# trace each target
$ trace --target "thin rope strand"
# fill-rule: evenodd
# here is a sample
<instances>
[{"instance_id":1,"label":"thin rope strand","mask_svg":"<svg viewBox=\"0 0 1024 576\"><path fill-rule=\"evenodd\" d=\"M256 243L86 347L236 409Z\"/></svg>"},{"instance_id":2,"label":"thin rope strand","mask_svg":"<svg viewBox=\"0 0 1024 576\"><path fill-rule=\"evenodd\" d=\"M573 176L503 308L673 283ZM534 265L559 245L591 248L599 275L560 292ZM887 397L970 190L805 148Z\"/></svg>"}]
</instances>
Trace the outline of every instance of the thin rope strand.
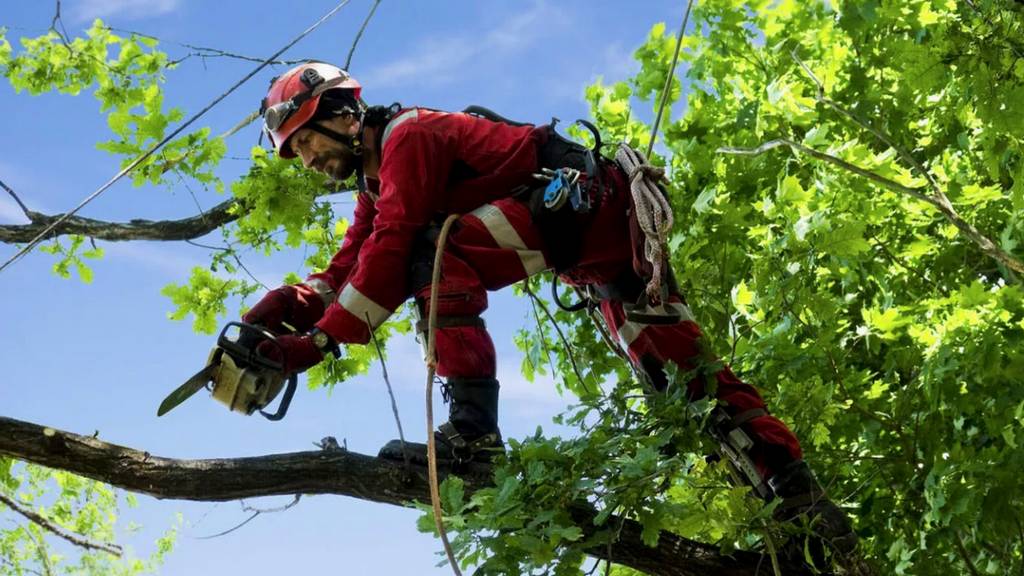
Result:
<instances>
[{"instance_id":1,"label":"thin rope strand","mask_svg":"<svg viewBox=\"0 0 1024 576\"><path fill-rule=\"evenodd\" d=\"M661 99L653 125L645 157L650 157L652 152L662 115L667 102L667 98L671 85L681 48L682 41L691 11L693 0L689 0L679 32L672 62L667 76L665 85L662 92Z\"/></svg>"},{"instance_id":2,"label":"thin rope strand","mask_svg":"<svg viewBox=\"0 0 1024 576\"><path fill-rule=\"evenodd\" d=\"M436 334L438 289L445 245L450 227L458 218L458 214L450 214L444 222L439 234L433 267L430 299L429 300L427 347L427 367L426 404L428 475L431 501L436 527L443 544L445 552L455 575L462 576L444 526L440 501L436 454L436 445L433 429L433 408L432 387L436 369Z\"/></svg>"}]
</instances>

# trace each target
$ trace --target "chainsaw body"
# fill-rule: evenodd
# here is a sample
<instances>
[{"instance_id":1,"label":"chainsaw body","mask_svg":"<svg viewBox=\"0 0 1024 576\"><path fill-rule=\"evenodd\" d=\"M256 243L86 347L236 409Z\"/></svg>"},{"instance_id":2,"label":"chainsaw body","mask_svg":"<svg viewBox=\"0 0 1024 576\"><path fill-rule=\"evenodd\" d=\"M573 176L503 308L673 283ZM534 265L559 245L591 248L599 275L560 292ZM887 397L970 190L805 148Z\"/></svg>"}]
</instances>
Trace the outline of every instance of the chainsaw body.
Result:
<instances>
[{"instance_id":1,"label":"chainsaw body","mask_svg":"<svg viewBox=\"0 0 1024 576\"><path fill-rule=\"evenodd\" d=\"M278 347L282 358L284 354L274 334L259 326L230 321L221 332L216 345L210 352L206 367L165 398L158 411L158 417L163 415L203 388L210 390L212 397L232 411L248 415L258 410L262 415L271 420L280 420L286 413L297 386L297 373L287 376L283 369L283 363L272 360L258 352L259 345L267 341ZM273 414L262 410L281 393L283 388L285 393L277 410Z\"/></svg>"}]
</instances>

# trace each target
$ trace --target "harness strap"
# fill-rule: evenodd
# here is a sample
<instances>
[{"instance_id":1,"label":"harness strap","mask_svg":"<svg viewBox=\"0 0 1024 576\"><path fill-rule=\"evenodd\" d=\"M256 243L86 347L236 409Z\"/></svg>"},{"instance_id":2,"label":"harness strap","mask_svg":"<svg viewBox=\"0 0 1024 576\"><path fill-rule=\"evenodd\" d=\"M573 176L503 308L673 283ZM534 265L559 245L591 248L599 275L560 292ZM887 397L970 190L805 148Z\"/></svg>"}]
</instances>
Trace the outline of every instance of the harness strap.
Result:
<instances>
[{"instance_id":1,"label":"harness strap","mask_svg":"<svg viewBox=\"0 0 1024 576\"><path fill-rule=\"evenodd\" d=\"M436 328L442 328L468 326L470 327L487 328L484 319L479 316L473 315L462 315L460 316L438 316L436 322ZM416 331L421 333L426 331L428 327L428 323L426 319L417 320L415 327Z\"/></svg>"},{"instance_id":2,"label":"harness strap","mask_svg":"<svg viewBox=\"0 0 1024 576\"><path fill-rule=\"evenodd\" d=\"M759 408L753 408L740 413L732 417L732 422L733 426L738 427L754 419L769 415L765 409Z\"/></svg>"}]
</instances>

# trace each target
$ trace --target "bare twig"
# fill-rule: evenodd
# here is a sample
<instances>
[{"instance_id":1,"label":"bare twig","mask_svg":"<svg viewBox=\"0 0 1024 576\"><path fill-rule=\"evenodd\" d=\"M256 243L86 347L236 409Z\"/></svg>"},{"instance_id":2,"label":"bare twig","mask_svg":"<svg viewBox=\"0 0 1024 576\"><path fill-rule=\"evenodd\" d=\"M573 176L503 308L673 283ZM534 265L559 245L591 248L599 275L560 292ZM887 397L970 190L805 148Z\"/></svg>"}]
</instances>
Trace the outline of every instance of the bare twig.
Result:
<instances>
[{"instance_id":1,"label":"bare twig","mask_svg":"<svg viewBox=\"0 0 1024 576\"><path fill-rule=\"evenodd\" d=\"M368 313L366 313L366 322L379 358L384 379L390 399L391 406L398 431L404 464L407 472L410 470L410 460L407 451L406 443L402 425L400 418L396 400L388 373L382 349L371 321Z\"/></svg>"},{"instance_id":2,"label":"bare twig","mask_svg":"<svg viewBox=\"0 0 1024 576\"><path fill-rule=\"evenodd\" d=\"M244 264L233 246L226 247L209 245L196 242L190 239L183 240L189 244L197 247L212 250L226 252L230 255L235 262L249 277L253 281L264 289L270 291L269 287L255 276Z\"/></svg>"},{"instance_id":3,"label":"bare twig","mask_svg":"<svg viewBox=\"0 0 1024 576\"><path fill-rule=\"evenodd\" d=\"M176 64L193 57L208 58L221 57L253 62L263 62L263 58L254 57L231 52L222 49L202 46L170 40L135 30L106 26L105 29L112 32L154 40L158 42L182 47L194 51L169 63ZM291 60L270 60L269 65L293 65L308 61L310 59L293 59Z\"/></svg>"},{"instance_id":4,"label":"bare twig","mask_svg":"<svg viewBox=\"0 0 1024 576\"><path fill-rule=\"evenodd\" d=\"M834 157L785 139L779 139L763 144L759 148L776 143L765 150L784 144L804 152L816 158L830 162L893 189L927 202L939 210L947 220L953 224L985 253L1011 270L1011 280L1015 280L1012 273L1024 273L1024 262L1005 251L971 224L960 216L930 171L905 148L898 145L891 136L827 97L824 93L824 86L793 50L792 56L817 87L816 99L837 112L849 121L874 135L877 139L894 150L908 164L927 181L931 194L925 195L923 189L906 187L872 172L860 168ZM720 148L718 152L739 153Z\"/></svg>"},{"instance_id":5,"label":"bare twig","mask_svg":"<svg viewBox=\"0 0 1024 576\"><path fill-rule=\"evenodd\" d=\"M214 539L231 533L241 528L261 514L258 512L253 513L240 523L228 529L221 532L210 535L195 537L198 540Z\"/></svg>"},{"instance_id":6,"label":"bare twig","mask_svg":"<svg viewBox=\"0 0 1024 576\"><path fill-rule=\"evenodd\" d=\"M972 576L980 576L980 573L971 558L965 546L959 530L953 530L955 546L958 554Z\"/></svg>"},{"instance_id":7,"label":"bare twig","mask_svg":"<svg viewBox=\"0 0 1024 576\"><path fill-rule=\"evenodd\" d=\"M938 209L941 214L977 245L982 252L999 262L1015 273L1024 273L1024 262L1003 250L975 227L960 216L944 194L931 195L927 193L928 188L909 187L829 154L808 147L787 138L776 138L753 148L737 147L720 147L717 152L725 154L752 156L757 156L776 148L784 146L835 165L879 184L889 189L909 196L927 203Z\"/></svg>"},{"instance_id":8,"label":"bare twig","mask_svg":"<svg viewBox=\"0 0 1024 576\"><path fill-rule=\"evenodd\" d=\"M293 500L287 504L276 508L262 509L248 506L241 500L241 505L243 512L251 512L252 514L240 523L226 530L212 535L196 537L196 539L201 540L211 539L223 536L233 532L241 528L260 515L266 513L275 513L285 511L297 505L301 498L301 494L295 494Z\"/></svg>"},{"instance_id":9,"label":"bare twig","mask_svg":"<svg viewBox=\"0 0 1024 576\"><path fill-rule=\"evenodd\" d=\"M538 331L538 337L545 354L551 374L552 378L556 378L557 372L550 350L546 343L543 332L543 326L537 304L535 299L532 297L530 301L533 314ZM528 284L529 279L523 279L523 285ZM525 356L529 359L529 353Z\"/></svg>"},{"instance_id":10,"label":"bare twig","mask_svg":"<svg viewBox=\"0 0 1024 576\"><path fill-rule=\"evenodd\" d=\"M118 544L95 542L69 532L37 513L22 506L11 498L0 493L0 502L38 526L75 545L90 550L102 551L118 557L122 555L122 548Z\"/></svg>"},{"instance_id":11,"label":"bare twig","mask_svg":"<svg viewBox=\"0 0 1024 576\"><path fill-rule=\"evenodd\" d=\"M13 570L18 569L24 572L38 576L48 576L43 573L37 570L23 566L17 565L11 561L6 558L0 557L0 564L10 567L12 569L12 573L17 573Z\"/></svg>"},{"instance_id":12,"label":"bare twig","mask_svg":"<svg viewBox=\"0 0 1024 576\"><path fill-rule=\"evenodd\" d=\"M56 0L55 14L53 16L49 30L54 32L60 37L62 42L69 52L71 51L67 31L64 25L61 15L61 0ZM60 30L56 29L59 24Z\"/></svg>"},{"instance_id":13,"label":"bare twig","mask_svg":"<svg viewBox=\"0 0 1024 576\"><path fill-rule=\"evenodd\" d=\"M566 337L559 324L547 307L545 302L536 295L529 286L527 282L523 282L523 289L530 297L543 311L558 335L561 342L566 349L566 353L575 374L585 392L590 396L594 393L587 384L582 375L577 364L575 356L575 351L573 347Z\"/></svg>"},{"instance_id":14,"label":"bare twig","mask_svg":"<svg viewBox=\"0 0 1024 576\"><path fill-rule=\"evenodd\" d=\"M19 206L27 218L31 221L32 219L30 212L26 206L21 200L12 188L2 181L0 181L0 185L4 190L8 192Z\"/></svg>"}]
</instances>

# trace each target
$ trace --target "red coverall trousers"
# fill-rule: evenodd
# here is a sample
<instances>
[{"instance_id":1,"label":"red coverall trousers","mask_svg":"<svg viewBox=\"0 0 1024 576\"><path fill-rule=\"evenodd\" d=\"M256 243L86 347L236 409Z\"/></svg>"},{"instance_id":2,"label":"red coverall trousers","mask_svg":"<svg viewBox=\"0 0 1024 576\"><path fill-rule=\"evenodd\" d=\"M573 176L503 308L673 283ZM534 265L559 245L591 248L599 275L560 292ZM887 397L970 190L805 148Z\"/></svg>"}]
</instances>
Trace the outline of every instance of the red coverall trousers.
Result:
<instances>
[{"instance_id":1,"label":"red coverall trousers","mask_svg":"<svg viewBox=\"0 0 1024 576\"><path fill-rule=\"evenodd\" d=\"M487 306L487 291L500 289L551 267L550 253L526 203L513 197L492 202L460 217L449 236L443 255L443 274L439 286L438 317L479 315ZM607 284L632 270L633 255L627 213L630 203L628 183L619 168L607 164L603 171L605 187L610 190L591 214L580 215L581 247L577 263L562 278L573 284ZM627 320L623 302L607 299L600 303L600 309L610 329L637 368L647 373L673 362L681 372L694 369L702 354L698 341L702 334L680 294L672 293L665 303L683 318L676 324L648 324ZM437 329L438 374L445 377L494 378L496 368L494 344L483 326L450 326ZM764 478L786 464L803 456L798 440L783 422L766 412L742 425L755 444L749 453ZM714 393L730 416L766 407L756 388L738 379L727 366L716 372L717 386ZM698 377L688 382L690 398L704 397L704 380ZM413 287L419 303L429 301L430 285Z\"/></svg>"}]
</instances>

